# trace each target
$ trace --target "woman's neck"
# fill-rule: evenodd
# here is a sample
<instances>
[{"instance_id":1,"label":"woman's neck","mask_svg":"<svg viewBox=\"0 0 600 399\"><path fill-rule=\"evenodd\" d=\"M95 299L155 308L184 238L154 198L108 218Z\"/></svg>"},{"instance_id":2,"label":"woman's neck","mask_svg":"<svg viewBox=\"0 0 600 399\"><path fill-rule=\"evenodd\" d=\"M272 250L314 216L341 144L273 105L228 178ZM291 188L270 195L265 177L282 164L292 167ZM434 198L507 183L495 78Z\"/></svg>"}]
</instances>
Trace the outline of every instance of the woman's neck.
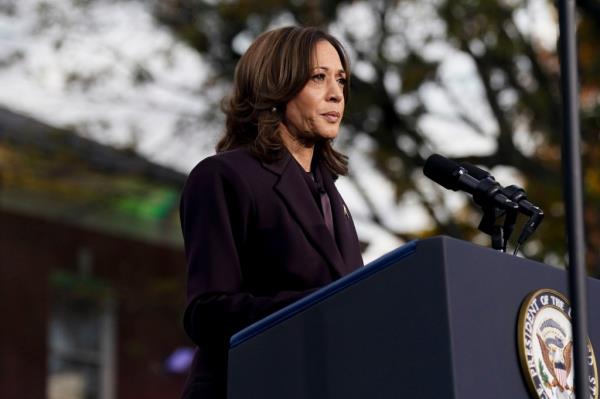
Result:
<instances>
[{"instance_id":1,"label":"woman's neck","mask_svg":"<svg viewBox=\"0 0 600 399\"><path fill-rule=\"evenodd\" d=\"M290 133L286 126L282 124L280 130L283 143L287 149L304 170L308 172L311 170L311 166L312 160L314 153L314 144L310 144L304 143L299 140Z\"/></svg>"}]
</instances>

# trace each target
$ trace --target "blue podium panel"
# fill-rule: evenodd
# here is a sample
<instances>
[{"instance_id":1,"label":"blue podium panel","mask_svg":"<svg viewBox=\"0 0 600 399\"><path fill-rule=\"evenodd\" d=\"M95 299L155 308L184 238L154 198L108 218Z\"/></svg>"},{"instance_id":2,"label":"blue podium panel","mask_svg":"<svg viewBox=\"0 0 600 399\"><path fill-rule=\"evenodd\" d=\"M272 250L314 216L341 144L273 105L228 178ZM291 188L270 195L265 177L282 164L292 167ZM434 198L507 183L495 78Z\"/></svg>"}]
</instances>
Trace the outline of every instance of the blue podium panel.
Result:
<instances>
[{"instance_id":1,"label":"blue podium panel","mask_svg":"<svg viewBox=\"0 0 600 399\"><path fill-rule=\"evenodd\" d=\"M391 398L529 398L526 384L521 374L516 339L518 314L522 301L530 292L540 288L551 288L566 293L566 276L564 271L446 237L437 237L408 244L236 334L231 341L228 392L229 399ZM600 318L590 317L590 338L595 346L600 333ZM590 279L590 301L600 301L600 282Z\"/></svg>"},{"instance_id":2,"label":"blue podium panel","mask_svg":"<svg viewBox=\"0 0 600 399\"><path fill-rule=\"evenodd\" d=\"M468 243L445 238L446 244L444 248L448 262L446 266L448 279L447 286L452 352L454 367L454 385L457 398L472 398L529 397L520 367L516 336L519 310L523 301L528 294L541 288L550 288L567 295L567 276L564 270L539 263L474 246ZM588 277L588 299L590 306L589 334L592 344L596 349L600 344L600 323L594 303L600 303L600 281ZM484 389L493 389L496 393L487 393Z\"/></svg>"}]
</instances>

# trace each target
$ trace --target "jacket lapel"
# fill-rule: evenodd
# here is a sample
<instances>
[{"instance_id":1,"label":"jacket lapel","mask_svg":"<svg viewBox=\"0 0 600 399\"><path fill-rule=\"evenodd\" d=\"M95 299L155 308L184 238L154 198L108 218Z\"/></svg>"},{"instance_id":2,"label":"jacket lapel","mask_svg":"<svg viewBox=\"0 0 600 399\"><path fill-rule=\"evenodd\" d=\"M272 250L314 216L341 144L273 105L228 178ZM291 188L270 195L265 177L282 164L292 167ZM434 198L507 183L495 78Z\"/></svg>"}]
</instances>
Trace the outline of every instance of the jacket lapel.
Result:
<instances>
[{"instance_id":1,"label":"jacket lapel","mask_svg":"<svg viewBox=\"0 0 600 399\"><path fill-rule=\"evenodd\" d=\"M348 273L363 265L362 256L360 252L360 247L351 215L347 207L337 189L335 188L332 174L325 165L321 164L320 166L323 179L323 185L329 196L332 209L332 216L335 228L337 244L346 268L344 274Z\"/></svg>"},{"instance_id":2,"label":"jacket lapel","mask_svg":"<svg viewBox=\"0 0 600 399\"><path fill-rule=\"evenodd\" d=\"M347 273L345 264L334 239L327 229L321 213L305 182L300 166L295 165L291 155L287 151L283 158L273 163L263 163L263 166L280 176L274 188L286 205L312 244L330 265L334 275L341 276Z\"/></svg>"}]
</instances>

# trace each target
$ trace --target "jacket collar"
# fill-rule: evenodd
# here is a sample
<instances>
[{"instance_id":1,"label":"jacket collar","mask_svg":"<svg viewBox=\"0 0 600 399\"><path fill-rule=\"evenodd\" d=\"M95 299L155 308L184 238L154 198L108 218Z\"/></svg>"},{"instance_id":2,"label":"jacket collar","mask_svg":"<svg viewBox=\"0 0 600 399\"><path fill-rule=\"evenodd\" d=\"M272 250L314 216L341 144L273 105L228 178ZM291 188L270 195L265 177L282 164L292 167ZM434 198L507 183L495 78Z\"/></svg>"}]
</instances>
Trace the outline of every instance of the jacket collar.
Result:
<instances>
[{"instance_id":1,"label":"jacket collar","mask_svg":"<svg viewBox=\"0 0 600 399\"><path fill-rule=\"evenodd\" d=\"M292 156L287 149L283 149L282 153L280 158L271 162L261 161L262 166L268 170L280 176L283 174L291 160L292 160Z\"/></svg>"},{"instance_id":2,"label":"jacket collar","mask_svg":"<svg viewBox=\"0 0 600 399\"><path fill-rule=\"evenodd\" d=\"M265 168L280 176L274 187L275 190L285 203L292 215L305 233L311 243L327 261L331 268L334 275L339 277L348 273L351 269L346 265L337 245L336 241L327 228L322 215L305 181L302 169L287 150L283 155L279 160L270 163L262 162ZM340 210L342 206L339 202L341 198L333 186L331 172L322 166L319 166L325 181L329 182L326 187L332 206L334 225L339 217L334 209ZM336 227L336 234L340 228Z\"/></svg>"}]
</instances>

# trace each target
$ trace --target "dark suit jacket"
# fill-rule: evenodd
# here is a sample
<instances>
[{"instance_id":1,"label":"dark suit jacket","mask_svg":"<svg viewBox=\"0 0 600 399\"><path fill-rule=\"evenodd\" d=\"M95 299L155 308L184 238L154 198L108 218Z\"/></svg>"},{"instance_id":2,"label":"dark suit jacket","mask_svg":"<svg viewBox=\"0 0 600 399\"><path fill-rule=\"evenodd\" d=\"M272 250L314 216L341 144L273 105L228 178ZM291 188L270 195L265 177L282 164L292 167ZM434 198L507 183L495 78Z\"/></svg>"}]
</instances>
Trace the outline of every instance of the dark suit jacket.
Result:
<instances>
[{"instance_id":1,"label":"dark suit jacket","mask_svg":"<svg viewBox=\"0 0 600 399\"><path fill-rule=\"evenodd\" d=\"M180 213L184 238L188 272L188 303L184 316L184 328L198 347L184 393L185 398L225 399L228 340L233 333L288 304L361 266L362 262L358 240L350 213L334 185L332 173L323 165L319 164L324 186L330 199L335 229L335 239L327 228L319 208L310 191L299 165L287 151L282 159L273 163L261 162L244 149L236 149L207 158L198 164L189 175L182 196Z\"/></svg>"}]
</instances>

